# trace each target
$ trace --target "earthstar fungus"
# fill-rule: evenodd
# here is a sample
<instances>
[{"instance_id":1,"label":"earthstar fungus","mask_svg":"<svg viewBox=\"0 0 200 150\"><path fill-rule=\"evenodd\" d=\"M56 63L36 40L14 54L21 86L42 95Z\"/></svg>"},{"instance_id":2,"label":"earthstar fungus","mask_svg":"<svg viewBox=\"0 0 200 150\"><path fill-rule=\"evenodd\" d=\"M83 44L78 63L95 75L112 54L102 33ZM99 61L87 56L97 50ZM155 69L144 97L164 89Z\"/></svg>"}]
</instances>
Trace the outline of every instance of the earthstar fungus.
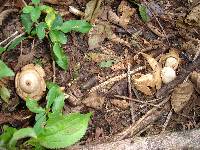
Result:
<instances>
[{"instance_id":1,"label":"earthstar fungus","mask_svg":"<svg viewBox=\"0 0 200 150\"><path fill-rule=\"evenodd\" d=\"M42 67L38 65L30 64L29 64L25 66L21 69L21 72L18 72L15 78L15 87L18 95L24 100L26 100L27 97L29 97L36 100L40 100L44 94L44 93L46 90L46 86L44 78L45 77L45 73Z\"/></svg>"}]
</instances>

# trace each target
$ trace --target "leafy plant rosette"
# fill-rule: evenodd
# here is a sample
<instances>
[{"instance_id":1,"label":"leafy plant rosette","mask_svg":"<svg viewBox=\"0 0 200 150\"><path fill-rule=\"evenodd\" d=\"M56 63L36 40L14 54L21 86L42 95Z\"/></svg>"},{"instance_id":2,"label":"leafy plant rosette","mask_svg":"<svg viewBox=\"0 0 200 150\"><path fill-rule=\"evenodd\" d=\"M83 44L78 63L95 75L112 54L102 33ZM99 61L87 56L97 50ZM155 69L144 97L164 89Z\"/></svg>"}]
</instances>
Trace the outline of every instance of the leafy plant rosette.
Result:
<instances>
[{"instance_id":1,"label":"leafy plant rosette","mask_svg":"<svg viewBox=\"0 0 200 150\"><path fill-rule=\"evenodd\" d=\"M73 20L63 21L62 17L51 7L46 5L40 5L40 0L32 0L33 6L31 5L25 6L22 11L21 17L21 21L27 34L31 36L37 36L41 40L43 40L46 36L50 41L52 49L52 54L58 66L65 70L68 68L68 59L67 55L65 55L62 45L67 43L67 38L66 33L73 31L79 32L82 33L88 33L92 26L87 22L84 20Z\"/></svg>"},{"instance_id":2,"label":"leafy plant rosette","mask_svg":"<svg viewBox=\"0 0 200 150\"><path fill-rule=\"evenodd\" d=\"M30 137L30 138L25 144L33 146L37 149L43 149L43 147L51 149L65 148L75 143L81 139L85 133L92 113L84 114L76 113L72 113L65 115L62 112L64 104L65 97L59 86L55 84L51 84L48 86L49 90L46 97L47 101L46 107L44 109L38 105L37 101L29 98L28 97L26 101L26 105L31 112L35 113L35 124L33 127L23 128L18 130L12 127L4 126L4 133L0 137L0 146L11 150L16 149L16 145L17 141L23 138Z\"/></svg>"}]
</instances>

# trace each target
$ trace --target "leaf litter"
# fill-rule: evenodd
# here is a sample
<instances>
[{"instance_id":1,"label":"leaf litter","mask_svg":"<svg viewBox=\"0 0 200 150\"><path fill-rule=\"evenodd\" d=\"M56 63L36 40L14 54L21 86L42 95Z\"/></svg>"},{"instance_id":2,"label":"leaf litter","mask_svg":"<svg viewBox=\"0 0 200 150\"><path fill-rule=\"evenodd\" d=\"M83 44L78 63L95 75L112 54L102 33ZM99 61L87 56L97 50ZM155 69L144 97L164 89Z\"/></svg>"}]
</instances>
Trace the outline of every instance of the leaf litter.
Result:
<instances>
[{"instance_id":1,"label":"leaf litter","mask_svg":"<svg viewBox=\"0 0 200 150\"><path fill-rule=\"evenodd\" d=\"M4 52L3 57L13 70L16 70L17 64L20 63L19 69L25 64L33 61L39 58L48 73L46 78L51 80L53 74L56 76L55 81L64 87L67 93L71 94L70 101L65 103L65 111L69 112L73 110L84 112L92 111L94 115L89 128L87 134L82 141L87 144L101 138L101 135L111 137L118 133L123 133L133 122L130 111L130 101L138 100L134 104L134 111L137 128L142 135L146 136L155 133L159 133L160 129L156 126L162 126L167 118L157 108L162 107L167 109L166 115L173 108L173 112L165 129L167 131L178 131L180 123L185 125L193 120L188 117L195 117L196 125L195 129L199 127L198 112L195 106L192 105L188 110L187 118L182 117L178 122L175 118L193 102L193 96L199 98L199 68L195 68L195 70L186 81L180 84L176 81L184 75L181 71L194 63L193 59L195 55L199 59L197 54L199 50L198 44L199 20L199 4L195 5L188 13L181 7L179 2L171 1L167 3L153 2L146 6L146 3L139 3L140 8L125 0L119 1L95 0L87 1L81 0L81 2L61 3L57 1L44 1L47 3L57 4L55 6L59 12L64 7L72 6L85 14L80 16L91 22L93 27L87 35L71 34L68 38L68 43L64 45L64 51L69 53L70 65L69 71L65 72L52 65L50 56L47 52L48 47L42 42L37 46L40 50L35 53L23 57L19 54L20 50L19 46L11 52ZM177 78L166 84L162 83L161 72L166 65L167 58L173 58L178 61L170 67L176 72ZM176 85L166 97L172 97L164 104L164 98L156 99L155 95L158 91L171 86L172 84ZM128 55L130 59L131 77L131 86L132 90L128 92L127 76L128 72L127 58L124 50L128 48ZM186 24L186 28L183 28L175 26L176 18L179 18L179 11L186 15L182 21ZM16 123L18 127L22 126L28 126L31 124L30 119L20 120ZM9 87L11 83L4 86L10 90L10 101L16 98L15 92ZM2 24L2 29L11 30L10 25L5 26L7 19L3 19ZM27 55L29 54L30 44L23 44ZM77 19L78 17L72 14L66 13L66 18ZM72 89L77 89L81 95L71 93ZM20 102L18 106L20 110L26 110ZM77 70L72 67L79 62L80 66ZM132 71L141 66L146 66L136 72ZM7 110L2 113L11 113L0 103L4 108L0 111ZM9 37L4 35L0 36L1 41ZM184 54L188 54L192 59L188 61ZM76 44L71 40L71 36L75 36ZM155 114L161 118L154 122ZM9 118L6 122L13 124L13 120ZM9 94L5 94L3 99L8 99ZM123 97L116 99L115 95L120 95ZM73 76L76 71L77 78L73 78ZM146 128L153 123L153 127ZM116 87L119 82L124 82ZM83 83L89 83L85 87ZM15 108L10 112L16 112ZM188 25L194 29L188 28ZM136 92L132 89L136 88ZM166 40L166 35L169 40ZM132 99L129 95L132 94ZM46 103L43 100L42 104ZM194 105L196 104L194 98ZM79 102L72 102L73 100Z\"/></svg>"}]
</instances>

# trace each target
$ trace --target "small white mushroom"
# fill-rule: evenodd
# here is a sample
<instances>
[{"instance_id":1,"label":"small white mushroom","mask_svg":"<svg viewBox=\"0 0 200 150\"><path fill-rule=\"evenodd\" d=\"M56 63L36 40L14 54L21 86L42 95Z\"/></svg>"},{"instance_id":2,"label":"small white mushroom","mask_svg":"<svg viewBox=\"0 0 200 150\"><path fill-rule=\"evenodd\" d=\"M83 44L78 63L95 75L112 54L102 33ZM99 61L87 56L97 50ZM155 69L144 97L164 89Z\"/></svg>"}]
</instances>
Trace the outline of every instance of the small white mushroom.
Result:
<instances>
[{"instance_id":1,"label":"small white mushroom","mask_svg":"<svg viewBox=\"0 0 200 150\"><path fill-rule=\"evenodd\" d=\"M177 69L178 67L179 62L178 61L177 59L173 57L170 57L166 59L165 63L165 67L170 67L174 69Z\"/></svg>"},{"instance_id":2,"label":"small white mushroom","mask_svg":"<svg viewBox=\"0 0 200 150\"><path fill-rule=\"evenodd\" d=\"M165 66L166 67L170 67L174 69L175 71L177 69L180 62L180 60L178 52L175 50L170 50L169 53L166 54L161 57L159 62Z\"/></svg>"},{"instance_id":3,"label":"small white mushroom","mask_svg":"<svg viewBox=\"0 0 200 150\"><path fill-rule=\"evenodd\" d=\"M174 69L170 67L164 67L161 71L161 76L163 83L167 84L168 83L172 81L176 78L176 73Z\"/></svg>"},{"instance_id":4,"label":"small white mushroom","mask_svg":"<svg viewBox=\"0 0 200 150\"><path fill-rule=\"evenodd\" d=\"M36 100L40 100L43 95L45 90L46 90L46 85L44 79L45 73L42 67L38 65L30 64L29 64L25 66L21 69L21 72L18 72L15 79L15 85L17 93L22 99L26 100L27 97L29 97Z\"/></svg>"}]
</instances>

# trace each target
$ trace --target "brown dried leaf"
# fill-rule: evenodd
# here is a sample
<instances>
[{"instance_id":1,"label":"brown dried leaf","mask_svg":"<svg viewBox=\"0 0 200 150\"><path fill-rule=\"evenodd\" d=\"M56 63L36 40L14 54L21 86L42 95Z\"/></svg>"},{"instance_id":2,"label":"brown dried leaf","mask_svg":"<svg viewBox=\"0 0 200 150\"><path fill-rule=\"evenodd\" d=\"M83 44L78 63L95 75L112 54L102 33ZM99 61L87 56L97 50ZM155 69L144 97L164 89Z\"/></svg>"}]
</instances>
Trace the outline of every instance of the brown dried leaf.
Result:
<instances>
[{"instance_id":1,"label":"brown dried leaf","mask_svg":"<svg viewBox=\"0 0 200 150\"><path fill-rule=\"evenodd\" d=\"M189 24L189 25L200 26L200 4L197 4L199 5L195 6L187 16L185 20L185 22Z\"/></svg>"},{"instance_id":2,"label":"brown dried leaf","mask_svg":"<svg viewBox=\"0 0 200 150\"><path fill-rule=\"evenodd\" d=\"M93 92L89 93L88 97L83 100L82 103L89 107L96 109L101 109L104 103L105 99L106 98L102 96L97 94L97 92Z\"/></svg>"},{"instance_id":3,"label":"brown dried leaf","mask_svg":"<svg viewBox=\"0 0 200 150\"><path fill-rule=\"evenodd\" d=\"M161 65L151 56L147 54L143 53L141 53L145 59L146 59L153 70L153 74L152 72L154 79L154 80L156 87L157 90L161 88L162 81L161 78L161 74L160 76L161 72Z\"/></svg>"},{"instance_id":4,"label":"brown dried leaf","mask_svg":"<svg viewBox=\"0 0 200 150\"><path fill-rule=\"evenodd\" d=\"M153 88L155 87L156 83L152 74L145 74L147 75L141 74L134 74L136 75L132 76L132 79L133 83L135 88L136 86L136 89L142 92L147 95L152 95L153 93L150 88L150 87Z\"/></svg>"},{"instance_id":5,"label":"brown dried leaf","mask_svg":"<svg viewBox=\"0 0 200 150\"><path fill-rule=\"evenodd\" d=\"M196 90L200 95L200 73L199 73L195 71L193 71L191 75L191 81L195 84Z\"/></svg>"},{"instance_id":6,"label":"brown dried leaf","mask_svg":"<svg viewBox=\"0 0 200 150\"><path fill-rule=\"evenodd\" d=\"M179 112L184 108L189 101L194 90L193 85L191 82L185 82L181 84L180 84L176 87L172 93L171 99L171 103L172 107L174 110L174 111L178 113Z\"/></svg>"},{"instance_id":7,"label":"brown dried leaf","mask_svg":"<svg viewBox=\"0 0 200 150\"><path fill-rule=\"evenodd\" d=\"M129 103L125 100L121 100L115 99L110 101L112 102L111 103L115 106L121 109L127 109L129 107Z\"/></svg>"},{"instance_id":8,"label":"brown dried leaf","mask_svg":"<svg viewBox=\"0 0 200 150\"><path fill-rule=\"evenodd\" d=\"M133 8L131 8L128 6L128 2L123 0L120 4L118 8L118 12L122 14L120 17L119 25L120 25L125 28L127 28L127 26L131 18L131 16L137 11Z\"/></svg>"},{"instance_id":9,"label":"brown dried leaf","mask_svg":"<svg viewBox=\"0 0 200 150\"><path fill-rule=\"evenodd\" d=\"M71 92L68 98L69 105L70 104L73 106L78 106L81 102L79 97L78 99L75 95L74 96Z\"/></svg>"},{"instance_id":10,"label":"brown dried leaf","mask_svg":"<svg viewBox=\"0 0 200 150\"><path fill-rule=\"evenodd\" d=\"M176 59L177 61L177 63L172 67L175 69L177 69L180 62L180 59L179 54L175 49L171 49L169 52L169 53L166 54L161 57L159 61L161 64L164 64L167 58L172 57Z\"/></svg>"},{"instance_id":11,"label":"brown dried leaf","mask_svg":"<svg viewBox=\"0 0 200 150\"><path fill-rule=\"evenodd\" d=\"M99 21L97 25L94 26L92 30L90 30L89 35L88 44L89 46L89 50L96 48L99 48L100 47L102 42L107 38L111 41L113 42L122 44L128 47L131 47L130 43L120 38L115 34L113 32L110 24L106 22L100 21Z\"/></svg>"},{"instance_id":12,"label":"brown dried leaf","mask_svg":"<svg viewBox=\"0 0 200 150\"><path fill-rule=\"evenodd\" d=\"M165 37L165 35L156 27L151 23L149 23L151 22L147 23L147 27L155 34L160 37Z\"/></svg>"},{"instance_id":13,"label":"brown dried leaf","mask_svg":"<svg viewBox=\"0 0 200 150\"><path fill-rule=\"evenodd\" d=\"M27 5L25 1L23 0L14 0L14 5L19 8L21 8L21 9Z\"/></svg>"},{"instance_id":14,"label":"brown dried leaf","mask_svg":"<svg viewBox=\"0 0 200 150\"><path fill-rule=\"evenodd\" d=\"M101 4L103 0L92 0L88 2L86 6L85 13L85 17L84 19L88 21L93 22L98 16L101 12L100 9L101 11Z\"/></svg>"},{"instance_id":15,"label":"brown dried leaf","mask_svg":"<svg viewBox=\"0 0 200 150\"><path fill-rule=\"evenodd\" d=\"M198 39L193 38L189 40L190 41L185 42L182 44L182 48L180 49L182 49L190 55L188 56L195 56L198 52L200 48L200 40Z\"/></svg>"},{"instance_id":16,"label":"brown dried leaf","mask_svg":"<svg viewBox=\"0 0 200 150\"><path fill-rule=\"evenodd\" d=\"M118 25L124 28L127 28L127 26L130 20L132 15L133 15L136 10L132 8L129 7L127 2L126 1L122 1L118 8L118 12L122 15L120 16L119 16L115 13L113 12L111 8L110 9L108 12L108 20L113 23Z\"/></svg>"},{"instance_id":17,"label":"brown dried leaf","mask_svg":"<svg viewBox=\"0 0 200 150\"><path fill-rule=\"evenodd\" d=\"M108 11L108 19L111 23L119 25L120 19L119 15L118 17L117 14L112 11L112 9Z\"/></svg>"},{"instance_id":18,"label":"brown dried leaf","mask_svg":"<svg viewBox=\"0 0 200 150\"><path fill-rule=\"evenodd\" d=\"M131 48L131 44L127 41L124 40L120 38L115 34L112 32L107 32L108 34L108 39L112 41L113 42L118 44L119 43L124 45L130 48ZM112 34L111 35L111 33L112 33Z\"/></svg>"},{"instance_id":19,"label":"brown dried leaf","mask_svg":"<svg viewBox=\"0 0 200 150\"><path fill-rule=\"evenodd\" d=\"M87 49L91 50L95 48L99 48L101 44L104 40L106 38L105 25L103 24L98 24L94 26L90 31L88 35L89 35L88 42L89 48Z\"/></svg>"}]
</instances>

